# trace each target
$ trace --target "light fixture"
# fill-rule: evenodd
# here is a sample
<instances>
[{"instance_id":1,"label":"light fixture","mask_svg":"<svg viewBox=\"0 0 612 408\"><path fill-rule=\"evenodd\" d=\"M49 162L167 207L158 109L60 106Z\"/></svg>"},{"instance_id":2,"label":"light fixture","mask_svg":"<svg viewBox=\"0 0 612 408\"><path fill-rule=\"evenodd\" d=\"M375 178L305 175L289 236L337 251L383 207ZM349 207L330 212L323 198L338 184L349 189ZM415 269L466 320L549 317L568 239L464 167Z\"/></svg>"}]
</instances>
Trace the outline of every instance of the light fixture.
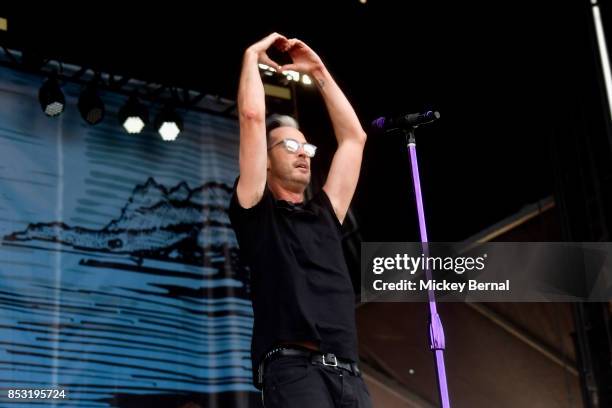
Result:
<instances>
[{"instance_id":1,"label":"light fixture","mask_svg":"<svg viewBox=\"0 0 612 408\"><path fill-rule=\"evenodd\" d=\"M52 73L39 90L39 100L42 110L47 116L54 117L59 115L63 112L65 105L65 97L57 81L55 73Z\"/></svg>"},{"instance_id":2,"label":"light fixture","mask_svg":"<svg viewBox=\"0 0 612 408\"><path fill-rule=\"evenodd\" d=\"M302 76L302 83L305 85L310 85L312 84L312 80L311 79L308 75L304 74Z\"/></svg>"},{"instance_id":3,"label":"light fixture","mask_svg":"<svg viewBox=\"0 0 612 408\"><path fill-rule=\"evenodd\" d=\"M167 141L171 141L175 140L183 129L183 122L180 116L179 116L171 105L167 105L162 108L155 121L155 126L163 140Z\"/></svg>"},{"instance_id":4,"label":"light fixture","mask_svg":"<svg viewBox=\"0 0 612 408\"><path fill-rule=\"evenodd\" d=\"M293 80L291 81L299 82L300 78L300 73L296 71L290 70L286 70L288 71L283 71L282 74L286 76L288 80Z\"/></svg>"},{"instance_id":5,"label":"light fixture","mask_svg":"<svg viewBox=\"0 0 612 408\"><path fill-rule=\"evenodd\" d=\"M119 122L129 134L139 134L148 122L148 110L138 99L136 95L132 95L123 107L119 110L118 114Z\"/></svg>"},{"instance_id":6,"label":"light fixture","mask_svg":"<svg viewBox=\"0 0 612 408\"><path fill-rule=\"evenodd\" d=\"M97 78L96 78L86 87L82 91L78 101L78 108L83 119L89 124L94 125L102 121L105 115L105 106L97 92L96 86Z\"/></svg>"},{"instance_id":7,"label":"light fixture","mask_svg":"<svg viewBox=\"0 0 612 408\"><path fill-rule=\"evenodd\" d=\"M264 70L265 71L272 72L276 72L276 68L275 70L274 68L262 63L259 63L258 65L260 69Z\"/></svg>"}]
</instances>

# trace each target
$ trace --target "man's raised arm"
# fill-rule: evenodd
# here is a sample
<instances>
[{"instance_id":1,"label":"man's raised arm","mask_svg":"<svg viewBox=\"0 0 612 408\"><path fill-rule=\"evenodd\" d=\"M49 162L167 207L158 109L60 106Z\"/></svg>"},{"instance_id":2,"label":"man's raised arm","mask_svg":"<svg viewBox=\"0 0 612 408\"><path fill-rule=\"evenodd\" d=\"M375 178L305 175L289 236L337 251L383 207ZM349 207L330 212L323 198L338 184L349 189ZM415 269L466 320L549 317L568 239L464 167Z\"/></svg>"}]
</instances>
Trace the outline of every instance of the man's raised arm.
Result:
<instances>
[{"instance_id":1,"label":"man's raised arm","mask_svg":"<svg viewBox=\"0 0 612 408\"><path fill-rule=\"evenodd\" d=\"M259 73L258 62L266 64L275 68L279 68L278 64L273 61L267 56L266 51L273 44L280 48L285 48L287 41L285 37L277 33L273 33L248 48L244 54L238 94L238 103L240 132L239 165L240 177L237 188L238 201L242 207L249 208L255 205L260 201L265 187L267 172L267 149L265 123L265 95L262 81Z\"/></svg>"},{"instance_id":2,"label":"man's raised arm","mask_svg":"<svg viewBox=\"0 0 612 408\"><path fill-rule=\"evenodd\" d=\"M338 144L338 147L334 155L327 179L323 188L329 197L338 220L342 223L346 215L358 181L366 135L351 105L316 53L300 40L293 39L289 40L288 51L294 63L283 66L281 70L293 70L307 73L314 78L316 84L321 93L330 117Z\"/></svg>"}]
</instances>

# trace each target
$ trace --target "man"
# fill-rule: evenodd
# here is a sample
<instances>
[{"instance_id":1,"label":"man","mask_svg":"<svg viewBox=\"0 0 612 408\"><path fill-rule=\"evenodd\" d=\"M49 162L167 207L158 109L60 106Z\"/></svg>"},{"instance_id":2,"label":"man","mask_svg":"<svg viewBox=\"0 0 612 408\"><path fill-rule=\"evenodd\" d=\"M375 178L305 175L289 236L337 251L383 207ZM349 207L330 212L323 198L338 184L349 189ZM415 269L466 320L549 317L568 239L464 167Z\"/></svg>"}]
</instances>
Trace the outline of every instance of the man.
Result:
<instances>
[{"instance_id":1,"label":"man","mask_svg":"<svg viewBox=\"0 0 612 408\"><path fill-rule=\"evenodd\" d=\"M325 67L319 56L302 41L273 33L248 48L244 54L238 97L240 129L239 164L240 174L235 184L229 214L243 257L250 266L254 323L251 351L255 386L262 389L262 400L267 408L284 407L371 407L370 397L357 365L358 360L354 308L354 292L342 251L341 227L357 184L366 136L352 107ZM310 167L316 148L308 142L293 118L275 115L266 122L264 90L258 68L258 61L282 71L293 70L310 75L320 91L330 116L338 146L325 184L307 203L304 199L304 192L310 181ZM289 54L293 63L281 67L269 58L266 52L272 45Z\"/></svg>"}]
</instances>

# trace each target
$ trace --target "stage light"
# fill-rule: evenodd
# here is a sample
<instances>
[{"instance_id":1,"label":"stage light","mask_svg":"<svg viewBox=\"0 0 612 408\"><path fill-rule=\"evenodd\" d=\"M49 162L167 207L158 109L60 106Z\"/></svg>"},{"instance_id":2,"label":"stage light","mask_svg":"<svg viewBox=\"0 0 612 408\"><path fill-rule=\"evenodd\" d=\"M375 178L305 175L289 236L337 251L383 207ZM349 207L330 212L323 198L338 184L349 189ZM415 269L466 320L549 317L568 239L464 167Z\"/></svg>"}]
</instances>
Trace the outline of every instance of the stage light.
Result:
<instances>
[{"instance_id":1,"label":"stage light","mask_svg":"<svg viewBox=\"0 0 612 408\"><path fill-rule=\"evenodd\" d=\"M261 63L258 64L258 65L261 70L272 72L276 72L276 69L265 64Z\"/></svg>"},{"instance_id":2,"label":"stage light","mask_svg":"<svg viewBox=\"0 0 612 408\"><path fill-rule=\"evenodd\" d=\"M139 101L137 97L133 95L120 110L118 114L119 122L129 134L135 134L140 133L147 123L148 121L148 109Z\"/></svg>"},{"instance_id":3,"label":"stage light","mask_svg":"<svg viewBox=\"0 0 612 408\"><path fill-rule=\"evenodd\" d=\"M65 105L65 97L56 79L55 73L49 76L49 77L41 87L39 91L39 100L42 110L47 116L54 117L59 115L63 112Z\"/></svg>"},{"instance_id":4,"label":"stage light","mask_svg":"<svg viewBox=\"0 0 612 408\"><path fill-rule=\"evenodd\" d=\"M181 118L171 106L167 105L160 112L157 117L155 122L155 126L164 141L172 141L176 139L178 135L183 129L183 122Z\"/></svg>"},{"instance_id":5,"label":"stage light","mask_svg":"<svg viewBox=\"0 0 612 408\"><path fill-rule=\"evenodd\" d=\"M102 121L105 115L105 106L101 99L98 95L94 84L93 83L84 88L78 100L78 108L83 119L89 124L94 125Z\"/></svg>"},{"instance_id":6,"label":"stage light","mask_svg":"<svg viewBox=\"0 0 612 408\"><path fill-rule=\"evenodd\" d=\"M308 75L302 74L296 71L292 70L288 70L280 72L288 81L301 82L305 85L312 85L312 80ZM273 76L277 71L273 68L266 64L260 63L259 62L258 66L263 72L263 76Z\"/></svg>"},{"instance_id":7,"label":"stage light","mask_svg":"<svg viewBox=\"0 0 612 408\"><path fill-rule=\"evenodd\" d=\"M300 78L300 74L296 71L290 70L286 70L288 71L283 71L282 74L286 76L288 80L292 80L298 82L299 82Z\"/></svg>"}]
</instances>

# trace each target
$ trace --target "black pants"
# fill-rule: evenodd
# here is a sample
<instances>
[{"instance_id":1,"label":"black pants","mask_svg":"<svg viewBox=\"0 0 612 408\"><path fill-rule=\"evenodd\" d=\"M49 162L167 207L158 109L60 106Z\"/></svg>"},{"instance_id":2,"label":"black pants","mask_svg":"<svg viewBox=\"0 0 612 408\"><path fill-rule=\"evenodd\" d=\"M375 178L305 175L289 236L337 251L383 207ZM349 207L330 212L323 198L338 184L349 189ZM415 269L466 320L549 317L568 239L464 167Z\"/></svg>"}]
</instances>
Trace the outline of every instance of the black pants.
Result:
<instances>
[{"instance_id":1,"label":"black pants","mask_svg":"<svg viewBox=\"0 0 612 408\"><path fill-rule=\"evenodd\" d=\"M263 381L262 400L265 408L313 408L372 408L372 403L366 385L361 376L355 376L345 370L334 367L311 363L308 357L283 356L266 364Z\"/></svg>"}]
</instances>

